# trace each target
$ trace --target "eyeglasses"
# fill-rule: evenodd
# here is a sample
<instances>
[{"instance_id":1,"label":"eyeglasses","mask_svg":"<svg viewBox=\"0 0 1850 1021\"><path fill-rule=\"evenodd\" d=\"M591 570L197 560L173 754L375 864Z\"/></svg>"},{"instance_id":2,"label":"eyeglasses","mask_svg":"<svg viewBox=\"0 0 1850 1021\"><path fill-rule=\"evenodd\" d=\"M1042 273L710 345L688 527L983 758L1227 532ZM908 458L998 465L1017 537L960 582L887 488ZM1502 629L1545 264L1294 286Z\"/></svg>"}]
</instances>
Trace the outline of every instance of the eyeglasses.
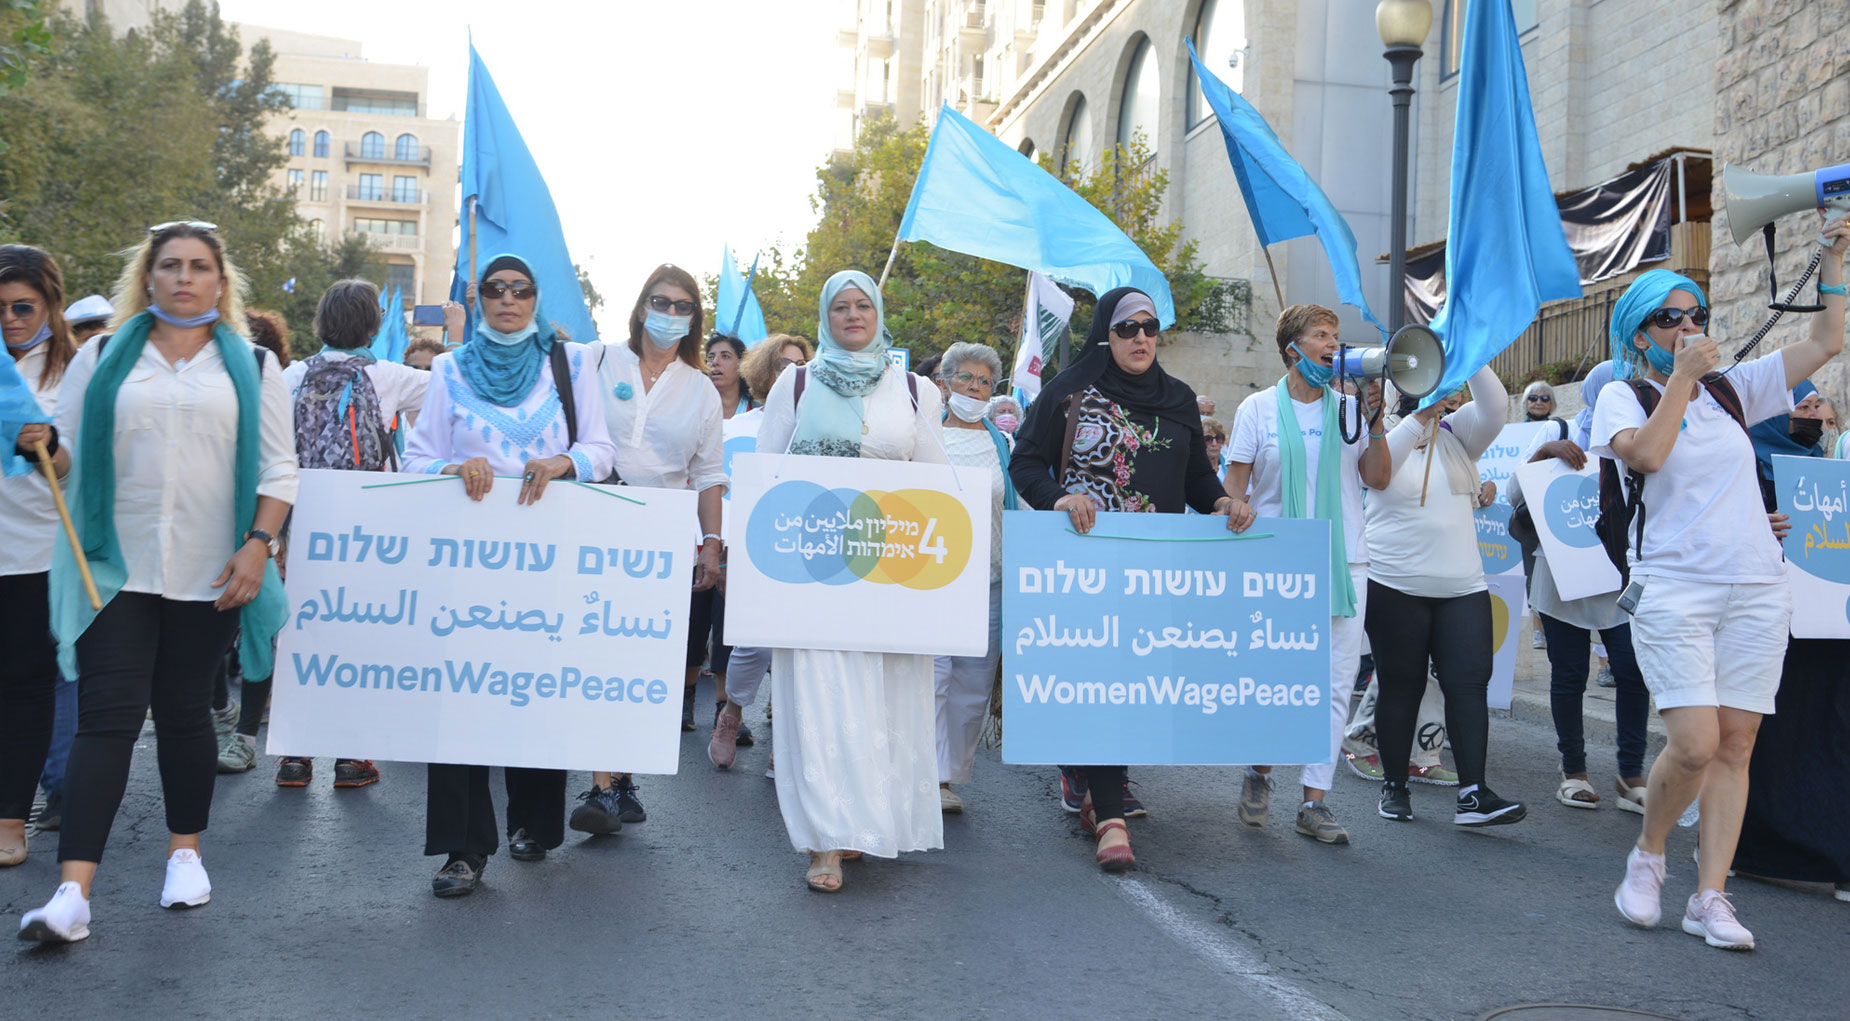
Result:
<instances>
[{"instance_id":1,"label":"eyeglasses","mask_svg":"<svg viewBox=\"0 0 1850 1021\"><path fill-rule=\"evenodd\" d=\"M489 281L481 284L480 291L484 297L490 299L499 299L510 292L515 300L524 301L533 299L537 293L537 287L529 282L510 285L500 281Z\"/></svg>"},{"instance_id":2,"label":"eyeglasses","mask_svg":"<svg viewBox=\"0 0 1850 1021\"><path fill-rule=\"evenodd\" d=\"M1657 309L1651 312L1646 320L1648 324L1664 330L1677 327L1684 317L1688 316L1692 324L1699 328L1706 326L1709 320L1709 308L1698 306L1687 310L1667 307Z\"/></svg>"},{"instance_id":3,"label":"eyeglasses","mask_svg":"<svg viewBox=\"0 0 1850 1021\"><path fill-rule=\"evenodd\" d=\"M778 363L778 367L779 371L793 365L800 367L806 365L806 359L779 358Z\"/></svg>"},{"instance_id":4,"label":"eyeglasses","mask_svg":"<svg viewBox=\"0 0 1850 1021\"><path fill-rule=\"evenodd\" d=\"M975 383L985 388L993 388L995 382L988 376L978 376L968 372L961 372L953 375L952 380L957 383L967 385Z\"/></svg>"},{"instance_id":5,"label":"eyeglasses","mask_svg":"<svg viewBox=\"0 0 1850 1021\"><path fill-rule=\"evenodd\" d=\"M1225 444L1226 440L1225 436L1209 433L1205 435L1205 440L1208 442Z\"/></svg>"},{"instance_id":6,"label":"eyeglasses","mask_svg":"<svg viewBox=\"0 0 1850 1021\"><path fill-rule=\"evenodd\" d=\"M17 301L4 305L0 305L0 309L10 311L12 318L21 320L31 318L38 312L39 306L29 301Z\"/></svg>"},{"instance_id":7,"label":"eyeglasses","mask_svg":"<svg viewBox=\"0 0 1850 1021\"><path fill-rule=\"evenodd\" d=\"M1140 321L1126 320L1112 325L1112 330L1118 338L1127 340L1135 338L1140 330L1148 337L1155 338L1158 334L1161 328L1159 320L1151 318Z\"/></svg>"},{"instance_id":8,"label":"eyeglasses","mask_svg":"<svg viewBox=\"0 0 1850 1021\"><path fill-rule=\"evenodd\" d=\"M187 227L206 232L217 232L218 224L203 221L191 220L175 220L151 226L147 229L150 234L158 234L179 227Z\"/></svg>"},{"instance_id":9,"label":"eyeglasses","mask_svg":"<svg viewBox=\"0 0 1850 1021\"><path fill-rule=\"evenodd\" d=\"M671 312L676 315L690 315L695 311L696 303L688 300L673 300L661 295L651 295L648 300L649 307L654 311L663 312Z\"/></svg>"},{"instance_id":10,"label":"eyeglasses","mask_svg":"<svg viewBox=\"0 0 1850 1021\"><path fill-rule=\"evenodd\" d=\"M1530 394L1525 399L1527 403L1535 403L1552 402L1553 398L1545 394Z\"/></svg>"}]
</instances>

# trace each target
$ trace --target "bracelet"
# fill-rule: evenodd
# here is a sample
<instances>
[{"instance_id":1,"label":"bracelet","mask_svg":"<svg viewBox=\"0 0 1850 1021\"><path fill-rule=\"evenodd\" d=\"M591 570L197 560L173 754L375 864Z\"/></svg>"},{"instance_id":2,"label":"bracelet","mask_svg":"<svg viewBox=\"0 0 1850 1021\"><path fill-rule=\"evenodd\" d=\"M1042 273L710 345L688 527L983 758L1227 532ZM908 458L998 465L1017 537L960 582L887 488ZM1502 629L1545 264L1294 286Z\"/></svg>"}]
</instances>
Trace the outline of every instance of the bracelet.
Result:
<instances>
[{"instance_id":1,"label":"bracelet","mask_svg":"<svg viewBox=\"0 0 1850 1021\"><path fill-rule=\"evenodd\" d=\"M723 537L716 533L705 533L701 536L703 545L708 540L720 541L723 542Z\"/></svg>"},{"instance_id":2,"label":"bracelet","mask_svg":"<svg viewBox=\"0 0 1850 1021\"><path fill-rule=\"evenodd\" d=\"M1847 291L1846 285L1842 284L1831 285L1820 282L1818 285L1818 291L1822 294L1832 294L1841 296L1846 295Z\"/></svg>"}]
</instances>

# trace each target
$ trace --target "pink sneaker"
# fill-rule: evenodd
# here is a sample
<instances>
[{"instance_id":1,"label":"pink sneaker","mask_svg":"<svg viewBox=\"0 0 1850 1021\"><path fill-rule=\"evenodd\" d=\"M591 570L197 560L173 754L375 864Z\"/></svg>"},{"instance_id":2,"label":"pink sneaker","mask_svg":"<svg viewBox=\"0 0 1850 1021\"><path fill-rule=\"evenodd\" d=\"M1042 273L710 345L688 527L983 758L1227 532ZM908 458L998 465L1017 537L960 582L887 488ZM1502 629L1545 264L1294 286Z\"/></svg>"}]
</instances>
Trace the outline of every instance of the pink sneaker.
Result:
<instances>
[{"instance_id":1,"label":"pink sneaker","mask_svg":"<svg viewBox=\"0 0 1850 1021\"><path fill-rule=\"evenodd\" d=\"M737 742L741 724L741 718L732 716L723 710L717 716L708 750L710 760L720 769L728 769L735 763Z\"/></svg>"},{"instance_id":2,"label":"pink sneaker","mask_svg":"<svg viewBox=\"0 0 1850 1021\"><path fill-rule=\"evenodd\" d=\"M1686 933L1703 937L1708 946L1731 950L1744 951L1754 950L1755 944L1753 934L1738 922L1727 893L1715 890L1702 890L1689 898L1682 926Z\"/></svg>"},{"instance_id":3,"label":"pink sneaker","mask_svg":"<svg viewBox=\"0 0 1850 1021\"><path fill-rule=\"evenodd\" d=\"M1661 918L1661 887L1666 874L1666 861L1663 855L1647 853L1634 845L1626 860L1626 875L1614 894L1614 903L1623 916L1634 925L1649 928L1656 926Z\"/></svg>"}]
</instances>

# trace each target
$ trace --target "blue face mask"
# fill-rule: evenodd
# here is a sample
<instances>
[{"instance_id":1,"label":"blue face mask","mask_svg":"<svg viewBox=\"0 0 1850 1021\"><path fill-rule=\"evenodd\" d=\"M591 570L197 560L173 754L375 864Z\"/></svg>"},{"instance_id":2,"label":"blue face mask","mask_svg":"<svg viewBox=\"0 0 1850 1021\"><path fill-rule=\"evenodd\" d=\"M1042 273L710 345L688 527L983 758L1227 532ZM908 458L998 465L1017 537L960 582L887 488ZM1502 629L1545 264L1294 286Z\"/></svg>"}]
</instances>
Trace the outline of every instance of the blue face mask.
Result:
<instances>
[{"instance_id":1,"label":"blue face mask","mask_svg":"<svg viewBox=\"0 0 1850 1021\"><path fill-rule=\"evenodd\" d=\"M1300 355L1294 367L1304 381L1312 386L1320 389L1329 385L1334 375L1333 368L1312 360L1293 342L1288 348Z\"/></svg>"},{"instance_id":2,"label":"blue face mask","mask_svg":"<svg viewBox=\"0 0 1850 1021\"><path fill-rule=\"evenodd\" d=\"M1675 359L1674 354L1655 343L1647 335L1646 344L1642 353L1645 359L1652 369L1667 376L1673 372Z\"/></svg>"},{"instance_id":3,"label":"blue face mask","mask_svg":"<svg viewBox=\"0 0 1850 1021\"><path fill-rule=\"evenodd\" d=\"M478 325L477 334L491 342L506 346L514 346L527 341L537 335L538 331L537 323L530 321L525 327L510 333L505 333L489 326L484 322Z\"/></svg>"},{"instance_id":4,"label":"blue face mask","mask_svg":"<svg viewBox=\"0 0 1850 1021\"><path fill-rule=\"evenodd\" d=\"M690 332L692 316L674 316L651 309L646 314L643 326L644 332L652 343L659 348L666 349L673 348Z\"/></svg>"}]
</instances>

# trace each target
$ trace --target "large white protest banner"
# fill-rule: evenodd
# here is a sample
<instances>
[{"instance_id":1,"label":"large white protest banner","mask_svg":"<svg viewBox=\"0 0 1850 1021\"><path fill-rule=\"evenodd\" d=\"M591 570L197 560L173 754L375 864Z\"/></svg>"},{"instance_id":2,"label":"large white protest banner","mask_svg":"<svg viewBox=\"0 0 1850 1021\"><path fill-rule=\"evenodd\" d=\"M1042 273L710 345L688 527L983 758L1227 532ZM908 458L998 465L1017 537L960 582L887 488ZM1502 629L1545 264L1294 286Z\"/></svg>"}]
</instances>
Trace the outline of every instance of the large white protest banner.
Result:
<instances>
[{"instance_id":1,"label":"large white protest banner","mask_svg":"<svg viewBox=\"0 0 1850 1021\"><path fill-rule=\"evenodd\" d=\"M287 584L292 613L280 637L267 753L668 774L676 771L680 747L679 717L692 569L696 494L684 491L550 484L538 504L518 505L518 484L504 479L479 503L469 500L457 480L426 481L362 472L305 471L292 522Z\"/></svg>"},{"instance_id":2,"label":"large white protest banner","mask_svg":"<svg viewBox=\"0 0 1850 1021\"><path fill-rule=\"evenodd\" d=\"M1783 541L1793 606L1790 633L1795 638L1850 638L1850 461L1781 455L1772 458L1779 509L1790 517L1791 530Z\"/></svg>"},{"instance_id":3,"label":"large white protest banner","mask_svg":"<svg viewBox=\"0 0 1850 1021\"><path fill-rule=\"evenodd\" d=\"M1475 511L1480 556L1486 576L1516 571L1520 577L1522 562L1520 546L1507 534L1513 507L1508 497L1509 479L1526 455L1538 434L1543 430L1558 431L1559 427L1553 422L1522 422L1506 425L1478 461L1480 482L1493 482L1497 488L1494 503Z\"/></svg>"},{"instance_id":4,"label":"large white protest banner","mask_svg":"<svg viewBox=\"0 0 1850 1021\"><path fill-rule=\"evenodd\" d=\"M1609 558L1594 527L1599 515L1599 458L1590 458L1578 472L1556 457L1522 465L1515 472L1559 597L1569 601L1609 592L1616 593L1620 587L1620 575Z\"/></svg>"},{"instance_id":5,"label":"large white protest banner","mask_svg":"<svg viewBox=\"0 0 1850 1021\"><path fill-rule=\"evenodd\" d=\"M735 646L950 655L981 655L987 647L991 520L991 478L987 469L879 460L754 453L734 457L725 641Z\"/></svg>"}]
</instances>

